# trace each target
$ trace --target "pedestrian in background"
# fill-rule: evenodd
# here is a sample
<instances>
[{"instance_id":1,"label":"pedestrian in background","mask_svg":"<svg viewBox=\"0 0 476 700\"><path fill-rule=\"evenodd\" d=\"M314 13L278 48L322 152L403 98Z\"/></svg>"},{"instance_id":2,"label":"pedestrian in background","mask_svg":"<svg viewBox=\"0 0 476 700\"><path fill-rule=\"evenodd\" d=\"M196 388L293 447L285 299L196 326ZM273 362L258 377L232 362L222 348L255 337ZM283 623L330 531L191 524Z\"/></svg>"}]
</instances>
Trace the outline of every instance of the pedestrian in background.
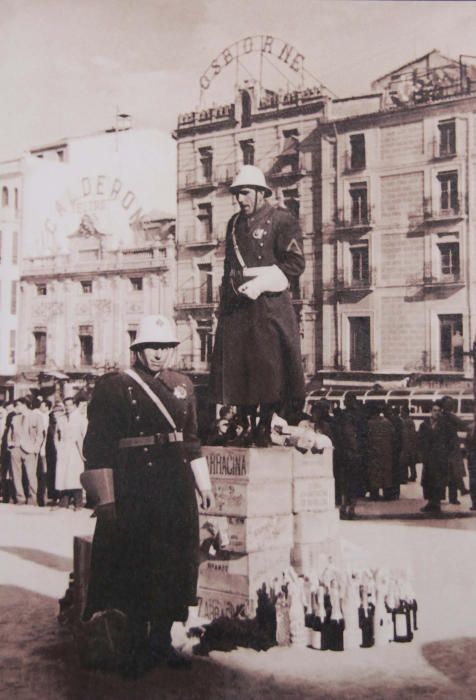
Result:
<instances>
[{"instance_id":1,"label":"pedestrian in background","mask_svg":"<svg viewBox=\"0 0 476 700\"><path fill-rule=\"evenodd\" d=\"M469 488L471 500L471 510L476 511L476 422L473 421L467 431L465 443L467 458L469 477Z\"/></svg>"},{"instance_id":2,"label":"pedestrian in background","mask_svg":"<svg viewBox=\"0 0 476 700\"><path fill-rule=\"evenodd\" d=\"M368 433L368 450L367 454L368 484L371 500L378 500L381 489L383 496L393 485L393 474L395 431L393 425L383 413L384 407L378 403L369 405L369 418L367 427Z\"/></svg>"},{"instance_id":3,"label":"pedestrian in background","mask_svg":"<svg viewBox=\"0 0 476 700\"><path fill-rule=\"evenodd\" d=\"M336 425L336 443L338 455L338 475L341 495L340 512L341 518L354 518L357 499L366 489L366 481L365 464L367 431L366 418L354 392L348 391L344 398L345 409L340 413Z\"/></svg>"},{"instance_id":4,"label":"pedestrian in background","mask_svg":"<svg viewBox=\"0 0 476 700\"><path fill-rule=\"evenodd\" d=\"M449 502L454 505L460 505L458 498L458 490L463 496L469 493L464 483L464 477L466 473L460 439L458 433L466 434L467 426L462 419L458 418L455 413L457 405L456 401L450 396L443 396L441 400L442 414L448 423L452 436L451 440L453 446L449 454L449 472L448 495Z\"/></svg>"},{"instance_id":5,"label":"pedestrian in background","mask_svg":"<svg viewBox=\"0 0 476 700\"><path fill-rule=\"evenodd\" d=\"M50 417L51 402L45 399L41 398L37 403L35 410L41 418L43 425L43 440L40 449L37 468L38 490L38 505L43 506L45 505L45 496L47 489L47 472L48 472L46 456L46 445L47 435L49 427Z\"/></svg>"},{"instance_id":6,"label":"pedestrian in background","mask_svg":"<svg viewBox=\"0 0 476 700\"><path fill-rule=\"evenodd\" d=\"M8 430L7 440L11 457L11 469L14 493L17 500L22 485L26 504L31 499L33 505L37 505L38 484L37 473L38 457L43 438L43 423L38 413L33 412L30 398L22 397L14 402L15 413Z\"/></svg>"},{"instance_id":7,"label":"pedestrian in background","mask_svg":"<svg viewBox=\"0 0 476 700\"><path fill-rule=\"evenodd\" d=\"M418 433L418 446L423 467L421 480L424 497L428 502L420 511L437 513L441 513L441 502L444 498L445 493L449 480L449 456L455 445L455 432L442 414L441 402L435 402L432 406L430 417L425 419L420 426Z\"/></svg>"},{"instance_id":8,"label":"pedestrian in background","mask_svg":"<svg viewBox=\"0 0 476 700\"><path fill-rule=\"evenodd\" d=\"M78 403L72 397L64 398L64 414L57 417L55 429L55 443L57 454L55 486L59 494L59 507L68 508L71 500L75 510L83 507L83 496L80 476L84 469L83 443L87 428L87 419L83 412L78 410Z\"/></svg>"},{"instance_id":9,"label":"pedestrian in background","mask_svg":"<svg viewBox=\"0 0 476 700\"><path fill-rule=\"evenodd\" d=\"M15 411L13 402L5 405L5 418L4 425L1 436L0 457L1 465L2 499L4 503L12 502L17 504L17 497L14 490L11 463L11 454L8 445L8 433Z\"/></svg>"},{"instance_id":10,"label":"pedestrian in background","mask_svg":"<svg viewBox=\"0 0 476 700\"><path fill-rule=\"evenodd\" d=\"M402 431L402 440L400 456L400 474L406 474L408 482L415 482L417 477L416 469L417 455L417 434L414 421L407 406L402 406L400 411Z\"/></svg>"}]
</instances>

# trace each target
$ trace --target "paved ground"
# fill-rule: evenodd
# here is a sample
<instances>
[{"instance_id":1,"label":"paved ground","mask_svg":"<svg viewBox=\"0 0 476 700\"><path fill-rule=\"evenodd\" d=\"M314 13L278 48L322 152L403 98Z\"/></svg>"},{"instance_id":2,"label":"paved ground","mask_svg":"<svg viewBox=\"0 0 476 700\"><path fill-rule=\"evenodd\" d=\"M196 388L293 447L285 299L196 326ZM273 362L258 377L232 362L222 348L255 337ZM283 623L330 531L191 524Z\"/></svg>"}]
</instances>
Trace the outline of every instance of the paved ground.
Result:
<instances>
[{"instance_id":1,"label":"paved ground","mask_svg":"<svg viewBox=\"0 0 476 700\"><path fill-rule=\"evenodd\" d=\"M160 698L241 700L245 698L297 698L389 700L419 698L468 700L476 697L476 650L475 541L476 519L469 512L468 496L461 506L443 507L450 515L433 520L419 516L419 488L413 485L404 488L404 498L395 504L361 503L357 509L358 520L341 523L341 537L348 559L357 563L410 565L419 602L419 632L412 644L389 644L387 648L349 651L338 653L289 648L274 648L265 653L241 649L227 654L214 652L209 658L196 658L192 671L180 673L159 669L138 682L126 681L111 675L80 670L69 632L57 623L58 599L64 593L72 566L72 539L75 534L90 534L95 526L87 511L77 512L0 504L0 698L20 700L69 699L86 700L140 698L144 700ZM189 649L192 644L179 624L174 630L175 641Z\"/></svg>"}]
</instances>

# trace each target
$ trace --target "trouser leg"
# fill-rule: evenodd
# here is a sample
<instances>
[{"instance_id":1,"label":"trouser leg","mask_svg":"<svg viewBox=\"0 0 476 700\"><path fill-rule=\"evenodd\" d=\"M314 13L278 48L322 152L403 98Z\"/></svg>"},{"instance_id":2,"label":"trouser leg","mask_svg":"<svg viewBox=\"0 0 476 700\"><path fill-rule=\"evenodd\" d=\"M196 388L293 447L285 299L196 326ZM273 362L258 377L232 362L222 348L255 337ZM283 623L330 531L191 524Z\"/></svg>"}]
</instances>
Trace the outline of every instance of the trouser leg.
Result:
<instances>
[{"instance_id":1,"label":"trouser leg","mask_svg":"<svg viewBox=\"0 0 476 700\"><path fill-rule=\"evenodd\" d=\"M157 657L167 655L172 645L171 628L172 630L173 620L167 615L165 614L152 621L149 639L149 645L153 655Z\"/></svg>"},{"instance_id":2,"label":"trouser leg","mask_svg":"<svg viewBox=\"0 0 476 700\"><path fill-rule=\"evenodd\" d=\"M457 491L457 483L454 479L449 482L448 489L448 494L450 503L456 503L458 494Z\"/></svg>"},{"instance_id":3,"label":"trouser leg","mask_svg":"<svg viewBox=\"0 0 476 700\"><path fill-rule=\"evenodd\" d=\"M25 452L23 459L28 486L29 495L31 496L34 504L36 504L37 500L38 486L37 479L37 475L38 455L30 453L26 454Z\"/></svg>"},{"instance_id":4,"label":"trouser leg","mask_svg":"<svg viewBox=\"0 0 476 700\"><path fill-rule=\"evenodd\" d=\"M37 481L38 485L37 500L39 506L45 506L46 480L46 460L43 455L39 455L38 459L37 468Z\"/></svg>"},{"instance_id":5,"label":"trouser leg","mask_svg":"<svg viewBox=\"0 0 476 700\"><path fill-rule=\"evenodd\" d=\"M23 481L22 477L23 467L22 450L18 447L14 447L11 451L11 472L13 488L17 498L23 489Z\"/></svg>"}]
</instances>

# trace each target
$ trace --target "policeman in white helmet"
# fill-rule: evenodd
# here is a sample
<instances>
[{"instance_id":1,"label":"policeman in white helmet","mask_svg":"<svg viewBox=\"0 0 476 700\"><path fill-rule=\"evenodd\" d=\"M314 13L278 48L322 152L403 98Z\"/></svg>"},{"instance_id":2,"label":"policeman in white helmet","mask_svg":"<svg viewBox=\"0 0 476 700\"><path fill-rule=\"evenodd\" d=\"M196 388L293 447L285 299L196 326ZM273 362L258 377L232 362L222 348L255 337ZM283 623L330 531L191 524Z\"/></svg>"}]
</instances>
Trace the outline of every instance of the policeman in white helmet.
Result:
<instances>
[{"instance_id":1,"label":"policeman in white helmet","mask_svg":"<svg viewBox=\"0 0 476 700\"><path fill-rule=\"evenodd\" d=\"M288 210L272 206L269 202L272 192L261 169L253 165L244 165L229 187L239 206L239 212L229 220L226 237L224 273L210 376L210 399L215 403L236 405L243 420L248 420L254 432L254 445L268 447L272 413L288 409L291 414L304 399L304 380L300 350L300 335L289 292L290 285L296 282L305 265L301 230L298 221ZM259 413L259 425L256 418Z\"/></svg>"},{"instance_id":2,"label":"policeman in white helmet","mask_svg":"<svg viewBox=\"0 0 476 700\"><path fill-rule=\"evenodd\" d=\"M196 407L193 386L188 377L170 368L173 350L179 343L173 323L164 315L148 315L141 320L137 335L130 347L136 358L132 369L108 373L97 381L88 410L89 425L84 444L86 470L83 475L83 485L96 506L97 522L93 543L88 597L84 618L89 621L94 614L109 610L121 611L127 618L129 630L129 650L121 669L127 677L137 678L158 664L184 669L191 662L172 647L171 630L173 622L187 620L188 607L196 604L199 542L196 490L200 494L202 507L208 510L213 500L207 463L201 452L197 434Z\"/></svg>"},{"instance_id":3,"label":"policeman in white helmet","mask_svg":"<svg viewBox=\"0 0 476 700\"><path fill-rule=\"evenodd\" d=\"M267 186L264 174L261 169L253 165L244 165L239 172L233 181L230 187L230 191L234 194L242 212L247 216L252 216L263 206L265 199L272 196L272 190Z\"/></svg>"}]
</instances>

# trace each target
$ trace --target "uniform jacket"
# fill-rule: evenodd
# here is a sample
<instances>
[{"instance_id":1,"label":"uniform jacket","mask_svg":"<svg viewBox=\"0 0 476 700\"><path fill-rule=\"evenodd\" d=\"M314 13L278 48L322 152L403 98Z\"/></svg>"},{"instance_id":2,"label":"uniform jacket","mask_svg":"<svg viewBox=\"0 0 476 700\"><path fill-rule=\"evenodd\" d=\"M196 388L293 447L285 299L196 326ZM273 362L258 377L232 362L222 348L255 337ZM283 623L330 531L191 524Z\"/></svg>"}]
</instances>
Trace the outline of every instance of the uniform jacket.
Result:
<instances>
[{"instance_id":1,"label":"uniform jacket","mask_svg":"<svg viewBox=\"0 0 476 700\"><path fill-rule=\"evenodd\" d=\"M274 208L266 202L253 217L247 217L241 213L230 219L226 236L224 274L222 282L220 308L210 375L210 399L216 403L240 405L252 405L304 398L304 382L300 346L299 330L289 291L273 293L265 292L254 301L234 292L243 280L242 268L233 245L232 233L236 218L235 235L238 248L247 267L255 267L277 265L291 283L301 275L305 266L301 233L298 222L287 210Z\"/></svg>"},{"instance_id":2,"label":"uniform jacket","mask_svg":"<svg viewBox=\"0 0 476 700\"><path fill-rule=\"evenodd\" d=\"M83 447L87 469L112 468L118 517L116 525L98 521L93 542L91 577L88 594L87 616L98 610L114 607L143 620L155 619L165 607L178 621L186 619L188 605L195 604L198 566L198 516L194 480L189 461L200 456L200 447L196 433L197 428L195 402L192 384L186 376L168 369L154 376L136 365L135 370L163 402L175 421L177 430L183 432L184 441L147 446L120 448L119 443L122 438L170 433L172 428L153 402L134 380L123 372L108 373L97 382L88 410L89 425Z\"/></svg>"}]
</instances>

